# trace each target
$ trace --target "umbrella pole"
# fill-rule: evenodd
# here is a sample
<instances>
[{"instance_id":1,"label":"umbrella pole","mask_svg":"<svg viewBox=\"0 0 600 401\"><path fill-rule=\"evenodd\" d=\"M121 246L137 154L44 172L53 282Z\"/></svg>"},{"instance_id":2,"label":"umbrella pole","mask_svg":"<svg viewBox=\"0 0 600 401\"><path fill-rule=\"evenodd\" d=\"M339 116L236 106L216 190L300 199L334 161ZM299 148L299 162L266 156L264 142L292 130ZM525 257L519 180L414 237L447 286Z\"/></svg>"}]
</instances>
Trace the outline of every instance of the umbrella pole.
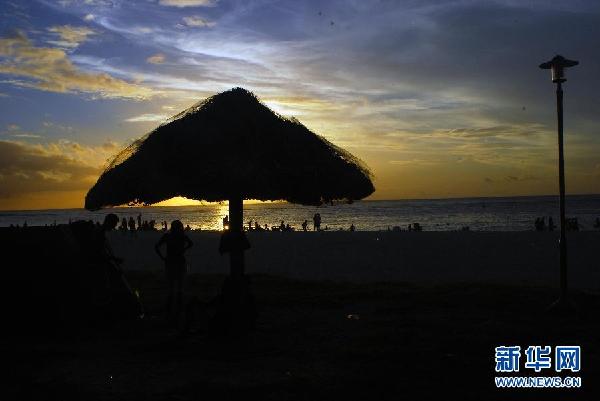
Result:
<instances>
[{"instance_id":1,"label":"umbrella pole","mask_svg":"<svg viewBox=\"0 0 600 401\"><path fill-rule=\"evenodd\" d=\"M256 317L256 307L249 283L244 275L244 251L245 247L243 233L243 198L229 199L230 245L230 275L223 284L220 300L214 320L215 324L213 329L215 334L237 337L250 331L254 328Z\"/></svg>"},{"instance_id":2,"label":"umbrella pole","mask_svg":"<svg viewBox=\"0 0 600 401\"><path fill-rule=\"evenodd\" d=\"M243 231L243 200L240 196L229 200L229 205L230 227L231 232L242 235ZM230 274L232 278L237 279L244 277L244 250L240 249L233 249L230 253Z\"/></svg>"}]
</instances>

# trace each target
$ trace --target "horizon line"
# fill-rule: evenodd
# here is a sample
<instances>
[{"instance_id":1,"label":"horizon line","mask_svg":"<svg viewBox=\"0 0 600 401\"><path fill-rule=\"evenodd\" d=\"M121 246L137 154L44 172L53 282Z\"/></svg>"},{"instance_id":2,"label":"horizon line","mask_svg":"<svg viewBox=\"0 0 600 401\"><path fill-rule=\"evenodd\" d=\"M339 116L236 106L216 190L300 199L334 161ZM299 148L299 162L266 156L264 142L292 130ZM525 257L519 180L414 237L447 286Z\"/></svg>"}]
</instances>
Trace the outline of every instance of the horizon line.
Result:
<instances>
[{"instance_id":1,"label":"horizon line","mask_svg":"<svg viewBox=\"0 0 600 401\"><path fill-rule=\"evenodd\" d=\"M417 201L448 200L473 199L496 199L519 198L548 197L558 197L558 194L545 194L541 195L518 195L496 196L459 196L443 197L421 198L382 199L368 199L356 200L353 202L380 202L403 201ZM151 207L158 208L168 208L190 207L201 206L212 206L227 202L226 200L221 202L206 202L205 204L193 205L150 205L144 206L142 205L130 206L125 205L99 209L99 211L119 208L123 209L132 208L147 208ZM58 210L87 210L83 207L78 207L74 208L57 208L35 209L0 209L0 213L37 211ZM600 193L572 193L566 195L567 197L580 196L600 196ZM259 201L254 204L267 203L291 203L284 200L279 200L275 201ZM347 204L347 202L337 202L337 204Z\"/></svg>"}]
</instances>

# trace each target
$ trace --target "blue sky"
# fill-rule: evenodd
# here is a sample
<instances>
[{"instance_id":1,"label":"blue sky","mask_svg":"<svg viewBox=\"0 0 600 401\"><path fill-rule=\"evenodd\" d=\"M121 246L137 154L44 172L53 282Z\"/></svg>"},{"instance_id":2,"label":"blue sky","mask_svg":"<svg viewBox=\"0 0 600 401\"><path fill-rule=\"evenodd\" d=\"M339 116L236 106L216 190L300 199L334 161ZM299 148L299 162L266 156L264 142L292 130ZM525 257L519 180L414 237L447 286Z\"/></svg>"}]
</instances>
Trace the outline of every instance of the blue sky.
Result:
<instances>
[{"instance_id":1,"label":"blue sky","mask_svg":"<svg viewBox=\"0 0 600 401\"><path fill-rule=\"evenodd\" d=\"M66 0L62 1L2 1L0 25L0 195L0 208L82 206L84 193L93 184L107 158L172 115L208 96L239 85L255 92L268 106L285 115L294 116L314 131L361 157L376 175L376 199L544 194L556 192L556 144L553 87L547 73L536 66L558 53L582 63L568 72L569 81L565 84L567 187L571 193L600 193L599 78L600 3L593 1L312 1L142 0L136 1Z\"/></svg>"}]
</instances>

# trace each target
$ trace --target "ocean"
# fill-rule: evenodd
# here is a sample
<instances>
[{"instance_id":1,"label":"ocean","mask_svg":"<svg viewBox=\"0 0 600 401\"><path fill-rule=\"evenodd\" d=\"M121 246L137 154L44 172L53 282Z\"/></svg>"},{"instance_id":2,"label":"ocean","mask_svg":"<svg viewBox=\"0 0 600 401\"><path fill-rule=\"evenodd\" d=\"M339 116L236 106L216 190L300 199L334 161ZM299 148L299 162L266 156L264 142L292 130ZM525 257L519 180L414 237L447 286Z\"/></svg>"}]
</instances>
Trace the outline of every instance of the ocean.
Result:
<instances>
[{"instance_id":1,"label":"ocean","mask_svg":"<svg viewBox=\"0 0 600 401\"><path fill-rule=\"evenodd\" d=\"M244 223L259 221L262 227L279 225L281 220L298 230L305 219L309 221L309 228L312 228L312 215L320 212L322 219L321 228L327 228L331 230L348 229L353 223L357 230L372 231L394 229L395 225L405 230L409 224L418 223L427 231L452 231L467 226L473 231L521 231L534 229L534 222L537 217L553 217L555 224L559 225L559 208L557 196L537 196L531 197L473 198L421 200L368 201L312 207L283 203L248 204L244 206ZM227 204L209 204L197 206L163 207L129 207L108 209L92 212L81 209L64 209L21 211L0 211L0 226L21 225L25 223L39 226L66 223L80 219L101 221L106 213L113 212L122 217L142 215L142 220L155 220L159 229L160 222L178 219L193 229L218 230L222 229L222 219L227 213ZM600 195L575 195L566 197L567 218L577 218L581 230L594 230L594 223L600 216Z\"/></svg>"}]
</instances>

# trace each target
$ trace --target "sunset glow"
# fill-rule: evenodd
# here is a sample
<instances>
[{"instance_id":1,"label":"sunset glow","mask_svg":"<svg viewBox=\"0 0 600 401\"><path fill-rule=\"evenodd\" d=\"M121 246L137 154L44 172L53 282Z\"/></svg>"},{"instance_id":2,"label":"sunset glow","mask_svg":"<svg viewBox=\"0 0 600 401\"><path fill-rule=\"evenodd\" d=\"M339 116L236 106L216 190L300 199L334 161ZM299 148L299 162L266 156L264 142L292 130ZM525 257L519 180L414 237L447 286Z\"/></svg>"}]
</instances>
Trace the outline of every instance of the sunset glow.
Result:
<instances>
[{"instance_id":1,"label":"sunset glow","mask_svg":"<svg viewBox=\"0 0 600 401\"><path fill-rule=\"evenodd\" d=\"M188 206L209 205L213 205L218 204L218 205L227 207L228 205L227 201L216 203L217 202L212 202L198 201L193 199L189 199L185 197L179 197L175 197L168 200L162 201L152 205L155 206L165 206L169 207L178 206ZM250 200L245 200L244 204L277 203L272 201L266 202L252 199Z\"/></svg>"},{"instance_id":2,"label":"sunset glow","mask_svg":"<svg viewBox=\"0 0 600 401\"><path fill-rule=\"evenodd\" d=\"M536 67L549 56L563 51L581 62L566 84L565 152L568 193L600 193L599 82L600 59L595 39L600 36L600 7L594 2L495 1L483 2L282 1L218 1L210 2L40 0L2 3L0 53L0 209L70 208L83 206L84 197L114 154L170 117L210 95L238 86L251 90L276 113L297 118L310 129L364 160L374 173L376 191L369 199L398 199L555 194L556 190L556 128L553 90L549 77ZM198 205L198 201L176 198L161 202L161 206Z\"/></svg>"}]
</instances>

